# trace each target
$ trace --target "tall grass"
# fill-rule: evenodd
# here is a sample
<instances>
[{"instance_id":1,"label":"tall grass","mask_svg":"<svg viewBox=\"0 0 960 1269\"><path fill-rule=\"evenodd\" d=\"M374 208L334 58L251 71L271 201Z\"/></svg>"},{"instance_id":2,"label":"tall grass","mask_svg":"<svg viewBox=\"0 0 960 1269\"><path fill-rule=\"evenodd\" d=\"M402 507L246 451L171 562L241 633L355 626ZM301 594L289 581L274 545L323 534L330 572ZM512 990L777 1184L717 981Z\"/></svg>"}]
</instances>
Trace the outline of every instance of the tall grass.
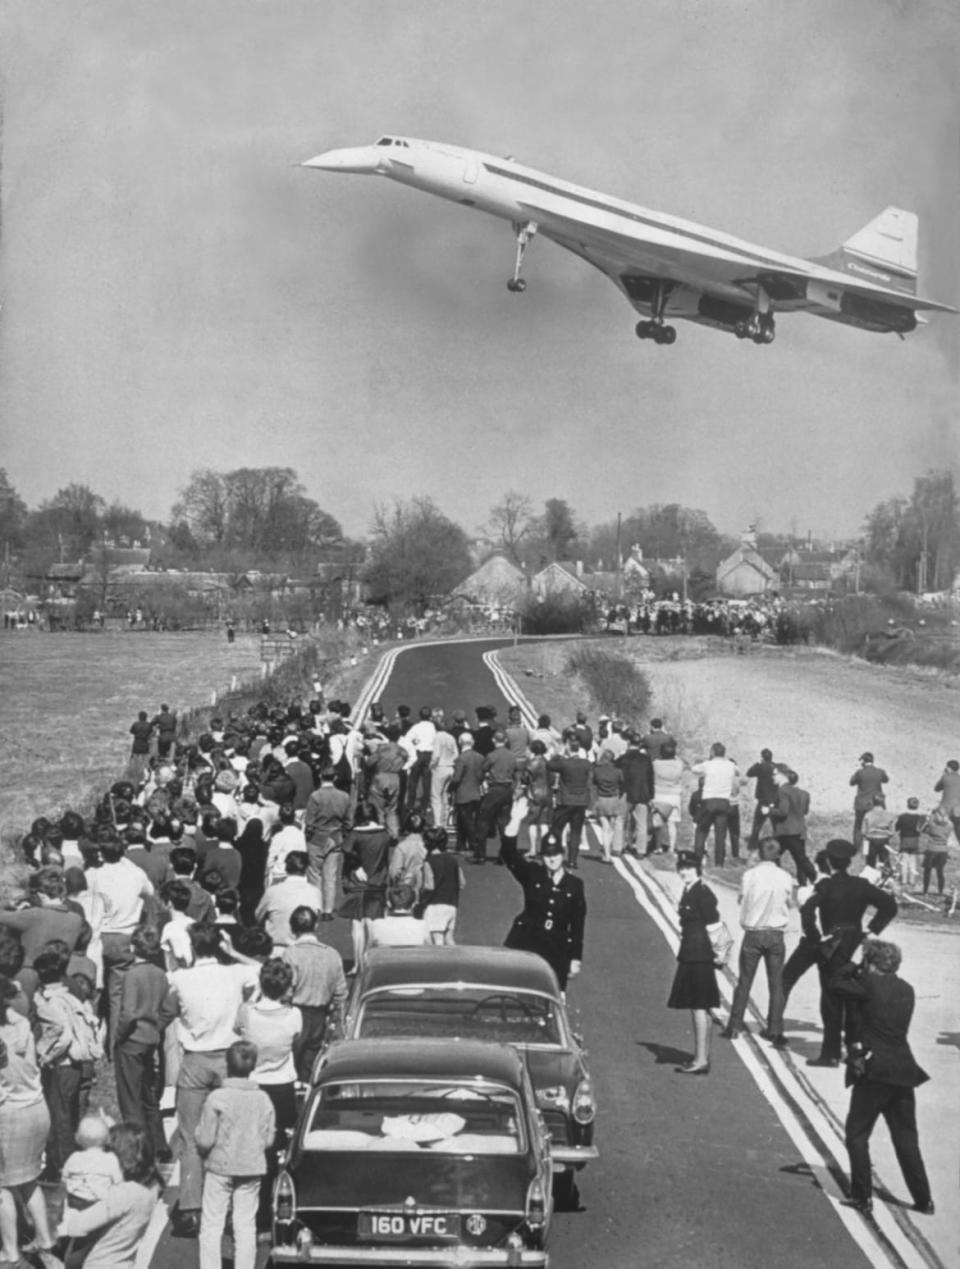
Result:
<instances>
[{"instance_id":1,"label":"tall grass","mask_svg":"<svg viewBox=\"0 0 960 1269\"><path fill-rule=\"evenodd\" d=\"M639 723L648 710L651 697L651 686L647 676L628 656L596 646L584 645L574 649L567 658L566 666L569 673L580 676L603 711L630 723Z\"/></svg>"}]
</instances>

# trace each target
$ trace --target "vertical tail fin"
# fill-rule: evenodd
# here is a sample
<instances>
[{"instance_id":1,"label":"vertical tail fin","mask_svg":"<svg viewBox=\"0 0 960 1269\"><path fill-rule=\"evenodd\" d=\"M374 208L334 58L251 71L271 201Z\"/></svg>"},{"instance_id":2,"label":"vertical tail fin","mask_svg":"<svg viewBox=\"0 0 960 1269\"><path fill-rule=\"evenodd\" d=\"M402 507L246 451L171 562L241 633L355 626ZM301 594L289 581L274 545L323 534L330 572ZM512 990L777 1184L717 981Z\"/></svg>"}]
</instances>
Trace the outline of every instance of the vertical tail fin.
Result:
<instances>
[{"instance_id":1,"label":"vertical tail fin","mask_svg":"<svg viewBox=\"0 0 960 1269\"><path fill-rule=\"evenodd\" d=\"M846 241L829 259L832 266L868 281L884 285L915 296L917 287L918 219L917 214L895 207L889 207Z\"/></svg>"}]
</instances>

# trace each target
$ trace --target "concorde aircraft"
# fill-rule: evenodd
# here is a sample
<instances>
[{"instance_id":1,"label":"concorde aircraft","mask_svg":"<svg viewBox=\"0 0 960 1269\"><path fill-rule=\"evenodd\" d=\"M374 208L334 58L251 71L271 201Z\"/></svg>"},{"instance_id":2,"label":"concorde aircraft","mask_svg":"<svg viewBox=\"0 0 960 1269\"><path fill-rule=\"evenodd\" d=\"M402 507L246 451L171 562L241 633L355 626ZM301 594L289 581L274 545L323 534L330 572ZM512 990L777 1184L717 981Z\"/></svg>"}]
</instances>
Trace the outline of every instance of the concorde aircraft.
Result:
<instances>
[{"instance_id":1,"label":"concorde aircraft","mask_svg":"<svg viewBox=\"0 0 960 1269\"><path fill-rule=\"evenodd\" d=\"M512 224L517 243L513 275L506 285L513 294L524 291L527 283L521 275L525 252L534 235L549 238L603 271L643 317L635 328L638 338L669 346L676 341L676 328L666 320L684 320L727 331L762 346L775 340L775 313L804 312L865 330L906 335L924 321L919 311L958 312L953 307L916 296L918 216L891 206L826 257L808 260L757 246L724 233L579 186L503 158L439 142L385 135L372 145L328 151L304 162L301 166L325 171L382 176L507 220Z\"/></svg>"}]
</instances>

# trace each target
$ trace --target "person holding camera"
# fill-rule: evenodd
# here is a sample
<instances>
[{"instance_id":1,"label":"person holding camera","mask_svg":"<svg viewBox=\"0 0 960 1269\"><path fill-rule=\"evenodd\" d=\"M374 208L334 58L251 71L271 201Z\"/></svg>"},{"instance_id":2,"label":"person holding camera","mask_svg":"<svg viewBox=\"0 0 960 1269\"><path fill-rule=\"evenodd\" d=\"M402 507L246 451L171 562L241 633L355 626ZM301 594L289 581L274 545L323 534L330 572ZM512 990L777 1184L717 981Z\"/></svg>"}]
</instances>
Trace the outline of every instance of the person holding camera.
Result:
<instances>
[{"instance_id":1,"label":"person holding camera","mask_svg":"<svg viewBox=\"0 0 960 1269\"><path fill-rule=\"evenodd\" d=\"M828 985L831 993L851 1008L852 1026L846 1081L852 1095L844 1132L851 1170L850 1205L865 1214L872 1211L872 1179L869 1140L878 1119L883 1115L889 1130L896 1155L916 1212L932 1216L935 1209L919 1143L916 1119L915 1089L930 1078L914 1059L907 1037L915 1005L914 988L898 976L902 953L896 944L875 939L865 942L861 966L844 965Z\"/></svg>"}]
</instances>

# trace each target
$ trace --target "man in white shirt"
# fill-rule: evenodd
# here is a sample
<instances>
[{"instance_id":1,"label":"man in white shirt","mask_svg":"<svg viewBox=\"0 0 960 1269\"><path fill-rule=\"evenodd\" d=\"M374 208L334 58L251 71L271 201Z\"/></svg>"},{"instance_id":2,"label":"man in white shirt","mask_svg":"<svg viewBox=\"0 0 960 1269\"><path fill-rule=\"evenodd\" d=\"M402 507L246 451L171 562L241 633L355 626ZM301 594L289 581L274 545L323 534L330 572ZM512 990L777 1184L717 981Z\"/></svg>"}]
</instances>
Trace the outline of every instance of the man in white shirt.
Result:
<instances>
[{"instance_id":1,"label":"man in white shirt","mask_svg":"<svg viewBox=\"0 0 960 1269\"><path fill-rule=\"evenodd\" d=\"M203 1187L203 1168L194 1137L207 1096L226 1078L226 1051L236 1038L234 1027L241 1004L257 989L260 965L256 964L222 964L216 957L221 948L221 931L212 925L196 923L189 929L195 957L194 966L169 973L170 991L159 1013L162 1026L178 1019L183 1054L178 1078L176 1100L179 1136L181 1145L179 1205L172 1232L178 1237L197 1237Z\"/></svg>"},{"instance_id":2,"label":"man in white shirt","mask_svg":"<svg viewBox=\"0 0 960 1269\"><path fill-rule=\"evenodd\" d=\"M432 941L429 929L423 920L416 917L413 911L416 895L412 886L400 881L391 886L387 896L388 914L369 923L368 947L404 947L429 945Z\"/></svg>"},{"instance_id":3,"label":"man in white shirt","mask_svg":"<svg viewBox=\"0 0 960 1269\"><path fill-rule=\"evenodd\" d=\"M430 770L436 736L436 726L432 717L432 709L428 706L422 706L419 712L419 721L409 729L404 738L405 745L414 754L414 762L409 772L406 797L405 814L416 811L425 815L430 798Z\"/></svg>"},{"instance_id":4,"label":"man in white shirt","mask_svg":"<svg viewBox=\"0 0 960 1269\"><path fill-rule=\"evenodd\" d=\"M430 769L430 794L431 810L434 827L446 827L450 804L449 789L455 763L459 754L457 743L452 734L441 727L437 727L435 736Z\"/></svg>"},{"instance_id":5,"label":"man in white shirt","mask_svg":"<svg viewBox=\"0 0 960 1269\"><path fill-rule=\"evenodd\" d=\"M308 854L302 851L292 851L287 854L285 861L286 875L282 880L268 886L256 909L256 921L262 925L273 941L275 947L285 947L295 939L290 927L290 916L297 907L305 906L319 913L321 909L321 898L319 889L309 881L306 875L309 863Z\"/></svg>"},{"instance_id":6,"label":"man in white shirt","mask_svg":"<svg viewBox=\"0 0 960 1269\"><path fill-rule=\"evenodd\" d=\"M788 1047L782 1028L785 1003L783 976L785 954L784 937L794 896L793 877L779 866L780 846L774 839L764 839L760 845L760 862L744 874L740 889L740 923L744 930L739 959L739 976L733 999L728 1024L723 1034L727 1039L734 1039L742 1033L745 1012L757 968L762 958L766 967L769 997L767 1024L761 1035L780 1048Z\"/></svg>"},{"instance_id":7,"label":"man in white shirt","mask_svg":"<svg viewBox=\"0 0 960 1269\"><path fill-rule=\"evenodd\" d=\"M154 887L144 871L124 856L125 845L117 839L112 830L98 832L97 843L102 861L101 868L92 869L86 874L89 888L101 902L104 913L100 929L108 1023L107 1041L108 1055L112 1054L115 1026L121 1004L122 978L116 971L132 959L131 937L140 922L144 901L154 896Z\"/></svg>"},{"instance_id":8,"label":"man in white shirt","mask_svg":"<svg viewBox=\"0 0 960 1269\"><path fill-rule=\"evenodd\" d=\"M714 830L714 861L717 867L723 866L725 859L728 817L730 813L731 795L735 780L739 782L740 774L736 764L727 758L725 746L718 741L711 746L711 755L708 760L695 764L692 768L693 775L702 778L701 802L698 814L693 851L702 856L711 826Z\"/></svg>"}]
</instances>

